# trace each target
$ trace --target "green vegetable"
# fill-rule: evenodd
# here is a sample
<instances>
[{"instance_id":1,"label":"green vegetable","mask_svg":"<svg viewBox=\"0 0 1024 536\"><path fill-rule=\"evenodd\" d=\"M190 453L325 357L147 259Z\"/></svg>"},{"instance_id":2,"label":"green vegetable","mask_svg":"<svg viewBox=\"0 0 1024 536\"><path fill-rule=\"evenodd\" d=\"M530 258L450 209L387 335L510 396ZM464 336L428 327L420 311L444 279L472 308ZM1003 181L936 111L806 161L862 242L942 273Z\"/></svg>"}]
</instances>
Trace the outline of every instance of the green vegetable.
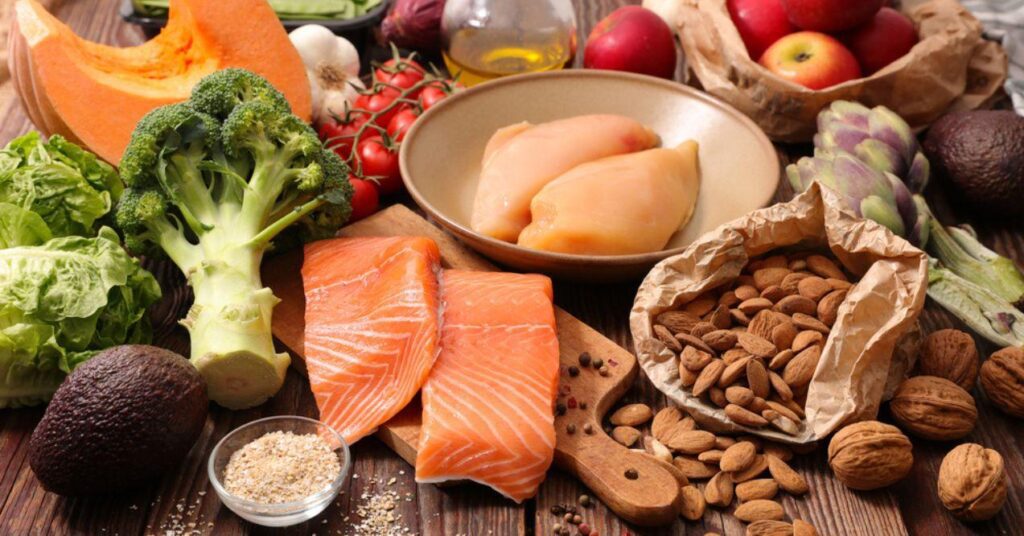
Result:
<instances>
[{"instance_id":1,"label":"green vegetable","mask_svg":"<svg viewBox=\"0 0 1024 536\"><path fill-rule=\"evenodd\" d=\"M145 309L160 298L160 289L155 279L123 250L114 230L103 227L95 238L73 237L56 238L39 245L9 247L0 251L0 407L16 407L41 403L48 400L70 370L102 349L117 344L149 341L150 335ZM0 212L0 225L9 226L8 217L21 218L26 216L4 207Z\"/></svg>"},{"instance_id":2,"label":"green vegetable","mask_svg":"<svg viewBox=\"0 0 1024 536\"><path fill-rule=\"evenodd\" d=\"M382 0L269 0L270 5L281 20L324 20L331 19L342 20L357 17L365 14L380 4ZM170 0L133 0L133 7L135 12L141 15L149 17L166 17Z\"/></svg>"},{"instance_id":3,"label":"green vegetable","mask_svg":"<svg viewBox=\"0 0 1024 536\"><path fill-rule=\"evenodd\" d=\"M284 97L259 76L240 69L227 69L207 76L196 85L189 101L155 109L138 123L122 159L120 170L127 187L118 206L116 218L125 235L126 245L135 252L164 252L182 269L194 291L196 301L183 322L191 336L191 361L206 378L211 398L227 408L244 408L260 404L280 388L289 362L288 354L275 352L271 332L271 312L278 299L261 283L259 269L264 252L279 233L297 223L305 240L330 235L348 219L352 190L345 165L333 151L325 150L314 131L291 112Z\"/></svg>"}]
</instances>

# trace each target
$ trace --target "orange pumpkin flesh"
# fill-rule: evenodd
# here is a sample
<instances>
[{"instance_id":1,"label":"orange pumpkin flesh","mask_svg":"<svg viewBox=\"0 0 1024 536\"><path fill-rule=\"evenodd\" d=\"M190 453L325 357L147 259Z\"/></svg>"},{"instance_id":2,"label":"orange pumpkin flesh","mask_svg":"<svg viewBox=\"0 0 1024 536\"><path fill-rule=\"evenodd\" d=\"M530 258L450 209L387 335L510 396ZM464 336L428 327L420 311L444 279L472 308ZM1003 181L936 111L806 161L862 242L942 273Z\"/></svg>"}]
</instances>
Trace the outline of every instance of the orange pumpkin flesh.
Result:
<instances>
[{"instance_id":1,"label":"orange pumpkin flesh","mask_svg":"<svg viewBox=\"0 0 1024 536\"><path fill-rule=\"evenodd\" d=\"M34 0L18 0L10 42L10 67L15 85L31 121L46 134L60 134L83 145L107 161L117 164L138 120L155 107L187 99L194 84L205 75L222 68L241 67L261 75L285 94L297 116L308 120L311 113L310 89L302 61L272 9L265 0L171 0L168 24L156 38L136 47L117 48L81 39Z\"/></svg>"}]
</instances>

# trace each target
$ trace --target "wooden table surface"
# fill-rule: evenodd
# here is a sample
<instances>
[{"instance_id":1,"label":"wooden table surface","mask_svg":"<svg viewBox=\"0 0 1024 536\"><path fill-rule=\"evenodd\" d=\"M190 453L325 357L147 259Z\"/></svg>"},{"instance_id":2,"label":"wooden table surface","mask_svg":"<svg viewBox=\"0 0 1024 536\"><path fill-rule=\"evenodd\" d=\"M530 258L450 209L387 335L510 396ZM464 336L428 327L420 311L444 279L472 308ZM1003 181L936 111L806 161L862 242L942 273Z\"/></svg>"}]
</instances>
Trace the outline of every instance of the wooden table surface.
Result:
<instances>
[{"instance_id":1,"label":"wooden table surface","mask_svg":"<svg viewBox=\"0 0 1024 536\"><path fill-rule=\"evenodd\" d=\"M28 438L43 412L42 408L0 411L0 535L47 534L131 535L142 534L259 534L275 532L245 522L222 506L207 481L205 463L211 446L232 428L264 416L286 414L316 416L317 411L306 381L291 370L282 392L262 407L236 413L213 407L202 436L179 471L146 488L124 496L68 500L41 490L26 460ZM823 448L793 462L810 483L811 493L802 498L783 497L786 513L812 522L822 535L886 536L908 534L934 536L950 534L1024 534L1024 426L995 411L977 388L980 415L977 427L968 439L999 450L1006 461L1010 485L1009 499L1001 514L989 522L966 526L945 513L935 493L937 470L942 458L952 445L915 440L915 463L911 476L889 489L866 493L848 490L830 475ZM393 491L400 497L395 511L407 533L433 535L547 535L557 519L548 512L552 505L572 503L586 490L573 478L553 470L535 499L519 506L476 484L445 488L415 484L412 468L372 437L354 445L354 475L337 501L323 515L283 532L290 534L351 534L359 505L376 492ZM558 304L628 349L632 346L626 320L638 282L597 287L558 283L555 290ZM135 44L145 39L139 30L120 21L115 0L51 0L52 10L84 38L117 45ZM624 523L600 504L587 511L588 523L603 535L648 534L743 535L745 526L726 512L710 508L701 523L679 522L659 530L637 528ZM941 187L932 186L929 201L944 221L972 222L987 245L1010 257L1024 259L1023 222L988 224L974 220L942 199ZM169 298L155 316L168 320L157 326L158 342L183 352L188 348L172 320L183 315L188 293L174 267L155 266ZM6 82L0 88L0 144L32 128ZM580 35L585 37L594 23L621 4L634 3L621 0L576 0ZM666 402L641 374L626 400L646 402L660 408ZM952 318L930 302L922 321L926 330L958 325ZM781 163L807 148L779 146ZM776 198L787 199L793 193L783 185ZM0 12L9 7L13 0L0 0Z\"/></svg>"}]
</instances>

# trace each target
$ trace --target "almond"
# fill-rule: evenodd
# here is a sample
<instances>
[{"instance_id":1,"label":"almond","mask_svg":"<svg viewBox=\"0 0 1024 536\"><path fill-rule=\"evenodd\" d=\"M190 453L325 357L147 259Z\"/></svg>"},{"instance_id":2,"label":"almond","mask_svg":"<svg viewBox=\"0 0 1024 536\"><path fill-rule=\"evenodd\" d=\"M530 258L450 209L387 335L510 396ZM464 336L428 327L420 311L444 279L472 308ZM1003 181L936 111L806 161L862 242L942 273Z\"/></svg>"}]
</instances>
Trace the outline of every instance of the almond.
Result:
<instances>
[{"instance_id":1,"label":"almond","mask_svg":"<svg viewBox=\"0 0 1024 536\"><path fill-rule=\"evenodd\" d=\"M800 352L813 345L823 346L824 342L824 335L818 331L806 330L798 333L792 343L791 348L794 352Z\"/></svg>"},{"instance_id":2,"label":"almond","mask_svg":"<svg viewBox=\"0 0 1024 536\"><path fill-rule=\"evenodd\" d=\"M770 340L778 349L790 348L794 339L798 335L798 330L792 322L786 321L774 327L771 332Z\"/></svg>"},{"instance_id":3,"label":"almond","mask_svg":"<svg viewBox=\"0 0 1024 536\"><path fill-rule=\"evenodd\" d=\"M747 363L754 359L751 357L744 357L728 365L722 373L718 381L718 386L722 388L727 388L738 380L745 373Z\"/></svg>"},{"instance_id":4,"label":"almond","mask_svg":"<svg viewBox=\"0 0 1024 536\"><path fill-rule=\"evenodd\" d=\"M754 462L748 468L743 471L732 474L734 483L738 483L745 482L763 474L768 469L767 461L764 456L759 454L755 458Z\"/></svg>"},{"instance_id":5,"label":"almond","mask_svg":"<svg viewBox=\"0 0 1024 536\"><path fill-rule=\"evenodd\" d=\"M651 420L653 413L650 407L645 404L639 403L634 403L622 407L611 415L610 421L613 425L620 426L639 426Z\"/></svg>"},{"instance_id":6,"label":"almond","mask_svg":"<svg viewBox=\"0 0 1024 536\"><path fill-rule=\"evenodd\" d=\"M704 335L719 328L710 322L706 321L702 321L697 323L690 331L690 335L699 339Z\"/></svg>"},{"instance_id":7,"label":"almond","mask_svg":"<svg viewBox=\"0 0 1024 536\"><path fill-rule=\"evenodd\" d=\"M744 503L738 506L734 512L734 516L742 521L750 523L765 520L782 520L784 516L784 512L782 506L778 503L772 500L762 499L756 499Z\"/></svg>"},{"instance_id":8,"label":"almond","mask_svg":"<svg viewBox=\"0 0 1024 536\"><path fill-rule=\"evenodd\" d=\"M761 361L757 360L751 360L747 362L746 371L746 377L749 388L753 392L755 396L764 398L770 395L770 381L767 371Z\"/></svg>"},{"instance_id":9,"label":"almond","mask_svg":"<svg viewBox=\"0 0 1024 536\"><path fill-rule=\"evenodd\" d=\"M697 457L697 459L702 462L708 464L717 465L720 463L721 459L724 454L724 451L717 448L700 453Z\"/></svg>"},{"instance_id":10,"label":"almond","mask_svg":"<svg viewBox=\"0 0 1024 536\"><path fill-rule=\"evenodd\" d=\"M791 349L785 349L774 356L769 363L769 369L777 370L785 366L797 354Z\"/></svg>"},{"instance_id":11,"label":"almond","mask_svg":"<svg viewBox=\"0 0 1024 536\"><path fill-rule=\"evenodd\" d=\"M853 284L847 280L843 279L829 278L825 280L827 281L833 290L847 290L853 287Z\"/></svg>"},{"instance_id":12,"label":"almond","mask_svg":"<svg viewBox=\"0 0 1024 536\"><path fill-rule=\"evenodd\" d=\"M768 371L768 376L772 389L776 392L780 399L785 400L791 400L793 397L793 393L789 386L780 375L772 371ZM748 373L748 379L749 377L749 371Z\"/></svg>"},{"instance_id":13,"label":"almond","mask_svg":"<svg viewBox=\"0 0 1024 536\"><path fill-rule=\"evenodd\" d=\"M702 295L687 303L684 307L684 311L689 314L699 317L701 317L710 312L717 304L717 300L714 298L707 295Z\"/></svg>"},{"instance_id":14,"label":"almond","mask_svg":"<svg viewBox=\"0 0 1024 536\"><path fill-rule=\"evenodd\" d=\"M711 314L709 317L708 322L718 329L727 329L731 327L732 323L732 319L729 310L729 306L723 304L718 306Z\"/></svg>"},{"instance_id":15,"label":"almond","mask_svg":"<svg viewBox=\"0 0 1024 536\"><path fill-rule=\"evenodd\" d=\"M754 413L760 414L763 410L767 409L766 401L763 397L755 396L751 401L749 405L745 408Z\"/></svg>"},{"instance_id":16,"label":"almond","mask_svg":"<svg viewBox=\"0 0 1024 536\"><path fill-rule=\"evenodd\" d=\"M790 270L796 272L806 270L807 267L806 260L801 258L790 260L787 266Z\"/></svg>"},{"instance_id":17,"label":"almond","mask_svg":"<svg viewBox=\"0 0 1024 536\"><path fill-rule=\"evenodd\" d=\"M737 307L740 311L749 316L755 315L761 311L772 308L773 304L770 300L760 297L744 300Z\"/></svg>"},{"instance_id":18,"label":"almond","mask_svg":"<svg viewBox=\"0 0 1024 536\"><path fill-rule=\"evenodd\" d=\"M788 294L780 285L773 285L766 288L761 292L760 297L767 299L772 302L775 303L785 298Z\"/></svg>"},{"instance_id":19,"label":"almond","mask_svg":"<svg viewBox=\"0 0 1024 536\"><path fill-rule=\"evenodd\" d=\"M747 331L753 334L761 337L765 339L770 339L772 335L774 328L783 322L783 316L767 309L753 316L749 323Z\"/></svg>"},{"instance_id":20,"label":"almond","mask_svg":"<svg viewBox=\"0 0 1024 536\"><path fill-rule=\"evenodd\" d=\"M724 394L724 390L716 386L717 387L711 387L708 391L708 397L712 403L723 409L728 403L727 399L726 399Z\"/></svg>"},{"instance_id":21,"label":"almond","mask_svg":"<svg viewBox=\"0 0 1024 536\"><path fill-rule=\"evenodd\" d=\"M740 472L750 467L756 458L757 452L755 445L747 441L741 441L730 447L724 452L719 463L721 470L725 472Z\"/></svg>"},{"instance_id":22,"label":"almond","mask_svg":"<svg viewBox=\"0 0 1024 536\"><path fill-rule=\"evenodd\" d=\"M667 446L673 450L685 454L698 454L714 448L715 444L715 435L710 432L699 430L691 430L677 433L670 437Z\"/></svg>"},{"instance_id":23,"label":"almond","mask_svg":"<svg viewBox=\"0 0 1024 536\"><path fill-rule=\"evenodd\" d=\"M680 333L675 335L678 340L685 345L688 345L694 347L699 350L709 353L714 353L712 349L705 344L698 336L685 333Z\"/></svg>"},{"instance_id":24,"label":"almond","mask_svg":"<svg viewBox=\"0 0 1024 536\"><path fill-rule=\"evenodd\" d=\"M686 367L682 361L680 361L678 369L680 377L681 384L686 387L691 387L696 381L698 373L690 370Z\"/></svg>"},{"instance_id":25,"label":"almond","mask_svg":"<svg viewBox=\"0 0 1024 536\"><path fill-rule=\"evenodd\" d=\"M799 283L805 279L812 276L809 274L801 272L794 272L787 275L780 284L781 288L789 294L797 294L799 291Z\"/></svg>"},{"instance_id":26,"label":"almond","mask_svg":"<svg viewBox=\"0 0 1024 536\"><path fill-rule=\"evenodd\" d=\"M729 330L725 329L721 329L706 334L702 336L702 341L708 346L714 350L719 352L723 352L731 349L737 344L737 338L736 334Z\"/></svg>"},{"instance_id":27,"label":"almond","mask_svg":"<svg viewBox=\"0 0 1024 536\"><path fill-rule=\"evenodd\" d=\"M793 389L801 389L809 384L812 378L821 356L821 348L818 346L813 346L801 352L788 363L783 372L783 380Z\"/></svg>"},{"instance_id":28,"label":"almond","mask_svg":"<svg viewBox=\"0 0 1024 536\"><path fill-rule=\"evenodd\" d=\"M713 467L706 464L691 456L676 456L673 460L673 464L682 474L688 478L697 480L711 478L717 471L717 467Z\"/></svg>"},{"instance_id":29,"label":"almond","mask_svg":"<svg viewBox=\"0 0 1024 536\"><path fill-rule=\"evenodd\" d=\"M716 439L716 449L723 450L723 451L738 442L737 440L731 437L727 436L718 436Z\"/></svg>"},{"instance_id":30,"label":"almond","mask_svg":"<svg viewBox=\"0 0 1024 536\"><path fill-rule=\"evenodd\" d=\"M776 403L784 407L789 410L793 413L798 416L797 420L802 419L806 416L804 411L801 405L794 400L785 401L780 399L774 396L771 401Z\"/></svg>"},{"instance_id":31,"label":"almond","mask_svg":"<svg viewBox=\"0 0 1024 536\"><path fill-rule=\"evenodd\" d=\"M817 305L816 309L818 318L821 322L828 326L832 326L837 319L839 308L845 299L848 291L846 290L835 290L826 295Z\"/></svg>"},{"instance_id":32,"label":"almond","mask_svg":"<svg viewBox=\"0 0 1024 536\"><path fill-rule=\"evenodd\" d=\"M705 487L704 494L706 503L716 506L725 507L732 503L734 492L734 485L729 474L724 472L719 472L710 479Z\"/></svg>"},{"instance_id":33,"label":"almond","mask_svg":"<svg viewBox=\"0 0 1024 536\"><path fill-rule=\"evenodd\" d=\"M665 442L665 438L674 433L675 433L676 427L683 418L682 412L674 407L670 406L662 409L654 415L651 427L651 432L653 436L663 442Z\"/></svg>"},{"instance_id":34,"label":"almond","mask_svg":"<svg viewBox=\"0 0 1024 536\"><path fill-rule=\"evenodd\" d=\"M788 258L782 254L775 254L761 259L759 268L786 268L789 262Z\"/></svg>"},{"instance_id":35,"label":"almond","mask_svg":"<svg viewBox=\"0 0 1024 536\"><path fill-rule=\"evenodd\" d=\"M654 334L658 340L662 342L669 349L676 353L680 352L683 348L679 341L674 336L670 330L664 326L656 323L653 327Z\"/></svg>"},{"instance_id":36,"label":"almond","mask_svg":"<svg viewBox=\"0 0 1024 536\"><path fill-rule=\"evenodd\" d=\"M749 324L751 320L745 313L738 309L730 309L730 316L734 324L745 326Z\"/></svg>"},{"instance_id":37,"label":"almond","mask_svg":"<svg viewBox=\"0 0 1024 536\"><path fill-rule=\"evenodd\" d=\"M779 301L773 308L773 310L789 315L800 313L811 315L815 314L818 305L812 300L806 297L799 295L790 295Z\"/></svg>"},{"instance_id":38,"label":"almond","mask_svg":"<svg viewBox=\"0 0 1024 536\"><path fill-rule=\"evenodd\" d=\"M823 278L815 276L810 276L800 280L797 286L799 295L812 300L816 302L833 290L832 286Z\"/></svg>"},{"instance_id":39,"label":"almond","mask_svg":"<svg viewBox=\"0 0 1024 536\"><path fill-rule=\"evenodd\" d=\"M770 454L766 454L765 457L768 463L768 470L781 489L792 495L802 495L808 492L809 488L805 479L788 465L786 462Z\"/></svg>"},{"instance_id":40,"label":"almond","mask_svg":"<svg viewBox=\"0 0 1024 536\"><path fill-rule=\"evenodd\" d=\"M747 526L746 532L746 536L794 536L794 527L785 521L771 520L765 520L756 521Z\"/></svg>"},{"instance_id":41,"label":"almond","mask_svg":"<svg viewBox=\"0 0 1024 536\"><path fill-rule=\"evenodd\" d=\"M768 478L764 479L757 479L746 481L735 486L735 495L740 501L745 502L760 499L773 499L777 494L779 487L775 480Z\"/></svg>"},{"instance_id":42,"label":"almond","mask_svg":"<svg viewBox=\"0 0 1024 536\"><path fill-rule=\"evenodd\" d=\"M803 418L791 409L789 407L785 406L780 403L773 400L766 401L767 406L780 414L785 416L791 419L791 420L798 421Z\"/></svg>"},{"instance_id":43,"label":"almond","mask_svg":"<svg viewBox=\"0 0 1024 536\"><path fill-rule=\"evenodd\" d=\"M774 344L763 338L752 333L738 332L737 337L738 344L745 350L756 356L768 358L773 357L778 351Z\"/></svg>"},{"instance_id":44,"label":"almond","mask_svg":"<svg viewBox=\"0 0 1024 536\"><path fill-rule=\"evenodd\" d=\"M830 259L821 255L812 255L806 258L808 269L823 278L829 278L841 280L847 280L845 273Z\"/></svg>"},{"instance_id":45,"label":"almond","mask_svg":"<svg viewBox=\"0 0 1024 536\"><path fill-rule=\"evenodd\" d=\"M706 504L704 496L696 486L688 485L681 488L682 499L681 514L685 519L692 521L697 521L701 519L706 509Z\"/></svg>"},{"instance_id":46,"label":"almond","mask_svg":"<svg viewBox=\"0 0 1024 536\"><path fill-rule=\"evenodd\" d=\"M701 371L696 380L692 388L692 394L696 397L700 397L709 389L719 381L726 367L723 361L718 359L713 359Z\"/></svg>"},{"instance_id":47,"label":"almond","mask_svg":"<svg viewBox=\"0 0 1024 536\"><path fill-rule=\"evenodd\" d=\"M612 438L619 443L626 447L630 447L636 443L642 435L640 431L630 426L617 426L612 431Z\"/></svg>"},{"instance_id":48,"label":"almond","mask_svg":"<svg viewBox=\"0 0 1024 536\"><path fill-rule=\"evenodd\" d=\"M741 302L750 299L756 298L760 296L760 292L755 288L753 286L741 285L734 290L734 294Z\"/></svg>"},{"instance_id":49,"label":"almond","mask_svg":"<svg viewBox=\"0 0 1024 536\"><path fill-rule=\"evenodd\" d=\"M699 317L680 311L673 310L663 312L656 317L656 322L667 328L673 333L689 332L696 323L700 321Z\"/></svg>"},{"instance_id":50,"label":"almond","mask_svg":"<svg viewBox=\"0 0 1024 536\"><path fill-rule=\"evenodd\" d=\"M735 404L730 404L725 407L725 412L727 417L734 422L741 425L751 427L763 427L769 423L763 417Z\"/></svg>"},{"instance_id":51,"label":"almond","mask_svg":"<svg viewBox=\"0 0 1024 536\"><path fill-rule=\"evenodd\" d=\"M726 310L730 307L737 304L741 301L736 295L735 291L730 290L725 292L719 297L718 302L719 306L724 306Z\"/></svg>"},{"instance_id":52,"label":"almond","mask_svg":"<svg viewBox=\"0 0 1024 536\"><path fill-rule=\"evenodd\" d=\"M789 269L784 267L772 267L759 269L753 272L754 286L760 291L774 285L780 285L785 277L791 273Z\"/></svg>"},{"instance_id":53,"label":"almond","mask_svg":"<svg viewBox=\"0 0 1024 536\"><path fill-rule=\"evenodd\" d=\"M702 351L692 346L686 346L680 354L680 361L682 366L691 371L696 372L703 370L707 365L713 359L711 353Z\"/></svg>"},{"instance_id":54,"label":"almond","mask_svg":"<svg viewBox=\"0 0 1024 536\"><path fill-rule=\"evenodd\" d=\"M752 357L750 353L745 350L741 348L734 348L724 352L721 357L727 364L731 364L741 359L746 358Z\"/></svg>"},{"instance_id":55,"label":"almond","mask_svg":"<svg viewBox=\"0 0 1024 536\"><path fill-rule=\"evenodd\" d=\"M805 521L796 518L793 523L793 536L818 536L818 532L812 525Z\"/></svg>"},{"instance_id":56,"label":"almond","mask_svg":"<svg viewBox=\"0 0 1024 536\"><path fill-rule=\"evenodd\" d=\"M805 330L814 330L826 335L830 332L830 328L818 319L806 314L800 313L796 313L792 315L793 322L798 329Z\"/></svg>"},{"instance_id":57,"label":"almond","mask_svg":"<svg viewBox=\"0 0 1024 536\"><path fill-rule=\"evenodd\" d=\"M763 451L766 455L770 454L782 460L787 462L793 458L793 451L786 445L774 442L769 442L764 445Z\"/></svg>"},{"instance_id":58,"label":"almond","mask_svg":"<svg viewBox=\"0 0 1024 536\"><path fill-rule=\"evenodd\" d=\"M725 389L725 396L728 402L745 407L754 399L755 395L749 388L737 385L732 385Z\"/></svg>"}]
</instances>

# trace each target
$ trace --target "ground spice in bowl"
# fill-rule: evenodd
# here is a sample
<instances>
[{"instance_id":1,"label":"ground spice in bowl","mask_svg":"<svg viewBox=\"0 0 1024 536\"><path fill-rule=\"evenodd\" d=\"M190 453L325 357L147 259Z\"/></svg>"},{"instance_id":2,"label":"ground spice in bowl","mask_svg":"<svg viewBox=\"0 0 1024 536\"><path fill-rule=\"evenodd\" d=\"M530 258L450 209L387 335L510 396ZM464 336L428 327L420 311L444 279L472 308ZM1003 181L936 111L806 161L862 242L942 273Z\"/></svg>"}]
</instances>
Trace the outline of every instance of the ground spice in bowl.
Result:
<instances>
[{"instance_id":1,"label":"ground spice in bowl","mask_svg":"<svg viewBox=\"0 0 1024 536\"><path fill-rule=\"evenodd\" d=\"M276 504L302 500L329 487L342 471L338 456L326 441L317 434L298 434L288 431L272 431L246 444L232 454L224 472L224 489L232 495L246 500L267 504Z\"/></svg>"}]
</instances>

